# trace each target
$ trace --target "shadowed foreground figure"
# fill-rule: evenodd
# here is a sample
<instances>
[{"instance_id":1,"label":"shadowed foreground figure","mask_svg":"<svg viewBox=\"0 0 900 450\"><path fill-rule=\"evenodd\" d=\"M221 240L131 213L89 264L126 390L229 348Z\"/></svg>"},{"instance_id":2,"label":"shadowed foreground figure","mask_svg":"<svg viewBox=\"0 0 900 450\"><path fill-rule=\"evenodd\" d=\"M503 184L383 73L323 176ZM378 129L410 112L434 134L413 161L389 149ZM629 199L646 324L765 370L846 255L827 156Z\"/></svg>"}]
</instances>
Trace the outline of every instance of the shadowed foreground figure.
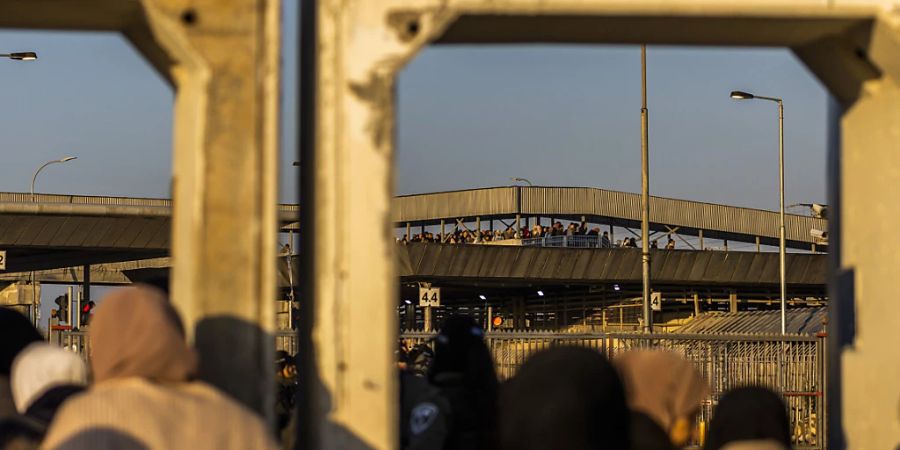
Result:
<instances>
[{"instance_id":1,"label":"shadowed foreground figure","mask_svg":"<svg viewBox=\"0 0 900 450\"><path fill-rule=\"evenodd\" d=\"M682 447L690 441L694 430L694 424L702 401L708 393L708 384L690 362L679 355L668 351L646 350L626 352L614 359L625 386L628 402L631 412L632 450L671 450Z\"/></svg>"},{"instance_id":2,"label":"shadowed foreground figure","mask_svg":"<svg viewBox=\"0 0 900 450\"><path fill-rule=\"evenodd\" d=\"M186 344L183 328L177 314L160 290L147 286L134 286L113 291L97 309L90 328L92 355L91 362L95 384L83 393L70 398L58 413L48 432L43 448L60 449L251 449L276 449L275 444L263 422L252 412L207 384L193 379L197 369L197 359L193 350Z\"/></svg>"},{"instance_id":3,"label":"shadowed foreground figure","mask_svg":"<svg viewBox=\"0 0 900 450\"><path fill-rule=\"evenodd\" d=\"M16 410L10 389L9 378L13 361L20 352L31 343L42 340L41 336L25 316L12 309L0 307L0 419L16 415Z\"/></svg>"},{"instance_id":4,"label":"shadowed foreground figure","mask_svg":"<svg viewBox=\"0 0 900 450\"><path fill-rule=\"evenodd\" d=\"M776 393L764 387L742 387L730 391L722 396L713 414L704 450L786 450L791 448L791 434L786 405Z\"/></svg>"},{"instance_id":5,"label":"shadowed foreground figure","mask_svg":"<svg viewBox=\"0 0 900 450\"><path fill-rule=\"evenodd\" d=\"M435 339L434 358L428 372L428 381L439 390L450 406L450 416L446 443L443 448L447 450L461 450L496 449L496 444L498 383L490 352L483 340L483 330L468 316L452 316L445 321L439 334Z\"/></svg>"},{"instance_id":6,"label":"shadowed foreground figure","mask_svg":"<svg viewBox=\"0 0 900 450\"><path fill-rule=\"evenodd\" d=\"M629 415L622 384L615 370L606 357L596 351L573 347L561 347L537 353L525 363L514 378L503 386L501 398L501 432L502 448L506 450L539 450L549 449L572 450L628 450L630 443Z\"/></svg>"}]
</instances>

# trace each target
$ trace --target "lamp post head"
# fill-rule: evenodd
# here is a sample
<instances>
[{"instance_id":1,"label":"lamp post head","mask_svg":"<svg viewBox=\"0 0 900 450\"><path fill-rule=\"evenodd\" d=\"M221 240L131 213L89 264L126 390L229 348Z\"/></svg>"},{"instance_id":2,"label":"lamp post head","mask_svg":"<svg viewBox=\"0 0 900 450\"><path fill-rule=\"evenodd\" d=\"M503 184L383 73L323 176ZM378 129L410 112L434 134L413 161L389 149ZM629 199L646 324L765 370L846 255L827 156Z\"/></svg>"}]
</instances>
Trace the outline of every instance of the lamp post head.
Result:
<instances>
[{"instance_id":1,"label":"lamp post head","mask_svg":"<svg viewBox=\"0 0 900 450\"><path fill-rule=\"evenodd\" d=\"M75 156L68 156L58 160L61 164L62 163L77 159L77 157Z\"/></svg>"},{"instance_id":2,"label":"lamp post head","mask_svg":"<svg viewBox=\"0 0 900 450\"><path fill-rule=\"evenodd\" d=\"M752 99L755 97L753 94L741 91L732 91L729 96L733 99L741 100L746 99Z\"/></svg>"},{"instance_id":3,"label":"lamp post head","mask_svg":"<svg viewBox=\"0 0 900 450\"><path fill-rule=\"evenodd\" d=\"M9 59L24 61L29 61L37 59L37 54L34 52L15 52L8 55Z\"/></svg>"}]
</instances>

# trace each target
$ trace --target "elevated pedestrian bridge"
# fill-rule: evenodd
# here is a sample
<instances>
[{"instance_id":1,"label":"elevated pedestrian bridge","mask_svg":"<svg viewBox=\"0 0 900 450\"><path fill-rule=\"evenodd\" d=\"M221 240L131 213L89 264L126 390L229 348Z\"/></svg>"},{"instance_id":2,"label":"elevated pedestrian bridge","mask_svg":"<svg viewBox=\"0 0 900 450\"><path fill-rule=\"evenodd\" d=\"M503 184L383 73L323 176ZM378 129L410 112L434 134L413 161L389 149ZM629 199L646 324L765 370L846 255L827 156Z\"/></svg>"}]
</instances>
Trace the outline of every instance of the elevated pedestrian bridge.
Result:
<instances>
[{"instance_id":1,"label":"elevated pedestrian bridge","mask_svg":"<svg viewBox=\"0 0 900 450\"><path fill-rule=\"evenodd\" d=\"M457 221L466 222L520 218L551 218L555 220L580 221L583 217L587 222L640 229L641 215L640 203L641 195L588 187L529 187L509 186L400 196L394 199L393 222L412 226L457 225ZM778 246L779 216L777 212L741 207L651 196L650 205L650 228L654 231L716 239ZM828 231L827 220L787 213L785 221L786 246L790 248L809 250L815 245L817 250L825 250L828 244L810 234L813 230Z\"/></svg>"}]
</instances>

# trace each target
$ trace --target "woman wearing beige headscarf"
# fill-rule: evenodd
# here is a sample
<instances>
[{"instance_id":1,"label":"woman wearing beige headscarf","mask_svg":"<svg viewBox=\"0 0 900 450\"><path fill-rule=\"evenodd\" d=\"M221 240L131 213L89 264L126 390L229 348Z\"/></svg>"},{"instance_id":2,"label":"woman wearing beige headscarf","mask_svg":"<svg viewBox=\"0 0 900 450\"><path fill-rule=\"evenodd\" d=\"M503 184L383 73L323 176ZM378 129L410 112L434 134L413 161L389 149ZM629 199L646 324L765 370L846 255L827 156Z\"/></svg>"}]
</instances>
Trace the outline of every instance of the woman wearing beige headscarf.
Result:
<instances>
[{"instance_id":1,"label":"woman wearing beige headscarf","mask_svg":"<svg viewBox=\"0 0 900 450\"><path fill-rule=\"evenodd\" d=\"M169 449L180 448L203 449L275 449L275 444L264 424L255 414L207 384L193 379L197 369L197 356L185 342L184 331L178 316L161 291L148 286L135 286L112 291L97 309L90 328L91 362L95 384L85 393L72 397L58 413L41 448L66 449Z\"/></svg>"},{"instance_id":2,"label":"woman wearing beige headscarf","mask_svg":"<svg viewBox=\"0 0 900 450\"><path fill-rule=\"evenodd\" d=\"M632 411L632 450L669 450L682 447L687 444L692 435L694 422L702 401L708 393L708 385L699 372L686 360L675 352L642 350L629 352L618 356L614 361L621 373L629 406Z\"/></svg>"}]
</instances>

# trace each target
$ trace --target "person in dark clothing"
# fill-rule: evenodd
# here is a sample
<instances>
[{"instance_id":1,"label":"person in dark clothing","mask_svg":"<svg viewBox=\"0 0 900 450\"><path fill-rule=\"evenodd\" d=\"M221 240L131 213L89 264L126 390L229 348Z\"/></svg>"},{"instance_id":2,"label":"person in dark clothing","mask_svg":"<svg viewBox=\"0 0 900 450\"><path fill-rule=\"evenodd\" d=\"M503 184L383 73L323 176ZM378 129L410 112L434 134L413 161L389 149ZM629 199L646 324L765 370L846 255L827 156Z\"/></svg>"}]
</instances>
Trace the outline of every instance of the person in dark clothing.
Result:
<instances>
[{"instance_id":1,"label":"person in dark clothing","mask_svg":"<svg viewBox=\"0 0 900 450\"><path fill-rule=\"evenodd\" d=\"M574 347L558 347L535 354L522 366L517 375L502 388L501 401L502 416L500 424L501 448L505 450L575 449L582 450L630 450L629 415L623 386L615 370L605 356L593 350Z\"/></svg>"},{"instance_id":2,"label":"person in dark clothing","mask_svg":"<svg viewBox=\"0 0 900 450\"><path fill-rule=\"evenodd\" d=\"M276 412L277 428L280 433L288 426L291 420L295 405L295 400L297 392L297 371L295 358L285 351L281 350L276 352L275 368L278 389L276 397L276 403L275 408Z\"/></svg>"},{"instance_id":3,"label":"person in dark clothing","mask_svg":"<svg viewBox=\"0 0 900 450\"><path fill-rule=\"evenodd\" d=\"M742 387L731 390L721 397L714 412L703 450L717 450L738 447L739 443L749 448L791 449L791 435L787 407L778 394L767 388L761 387Z\"/></svg>"},{"instance_id":4,"label":"person in dark clothing","mask_svg":"<svg viewBox=\"0 0 900 450\"><path fill-rule=\"evenodd\" d=\"M14 310L0 307L0 357L0 419L15 415L16 410L10 389L10 375L13 362L16 356L31 343L42 340L41 336L25 316Z\"/></svg>"},{"instance_id":5,"label":"person in dark clothing","mask_svg":"<svg viewBox=\"0 0 900 450\"><path fill-rule=\"evenodd\" d=\"M422 343L417 345L409 351L407 365L409 371L413 374L418 376L425 377L433 359L434 353L430 347L426 344Z\"/></svg>"},{"instance_id":6,"label":"person in dark clothing","mask_svg":"<svg viewBox=\"0 0 900 450\"><path fill-rule=\"evenodd\" d=\"M439 389L429 384L425 378L416 375L408 370L400 370L400 448L404 450L440 450L444 448L448 440L449 430L452 416L449 403Z\"/></svg>"},{"instance_id":7,"label":"person in dark clothing","mask_svg":"<svg viewBox=\"0 0 900 450\"><path fill-rule=\"evenodd\" d=\"M428 372L428 381L440 390L449 403L452 416L447 442L444 448L450 450L495 449L497 441L496 437L498 410L497 402L498 390L498 383L491 355L483 340L483 331L472 318L464 316L451 316L445 322L435 341L434 359Z\"/></svg>"}]
</instances>

